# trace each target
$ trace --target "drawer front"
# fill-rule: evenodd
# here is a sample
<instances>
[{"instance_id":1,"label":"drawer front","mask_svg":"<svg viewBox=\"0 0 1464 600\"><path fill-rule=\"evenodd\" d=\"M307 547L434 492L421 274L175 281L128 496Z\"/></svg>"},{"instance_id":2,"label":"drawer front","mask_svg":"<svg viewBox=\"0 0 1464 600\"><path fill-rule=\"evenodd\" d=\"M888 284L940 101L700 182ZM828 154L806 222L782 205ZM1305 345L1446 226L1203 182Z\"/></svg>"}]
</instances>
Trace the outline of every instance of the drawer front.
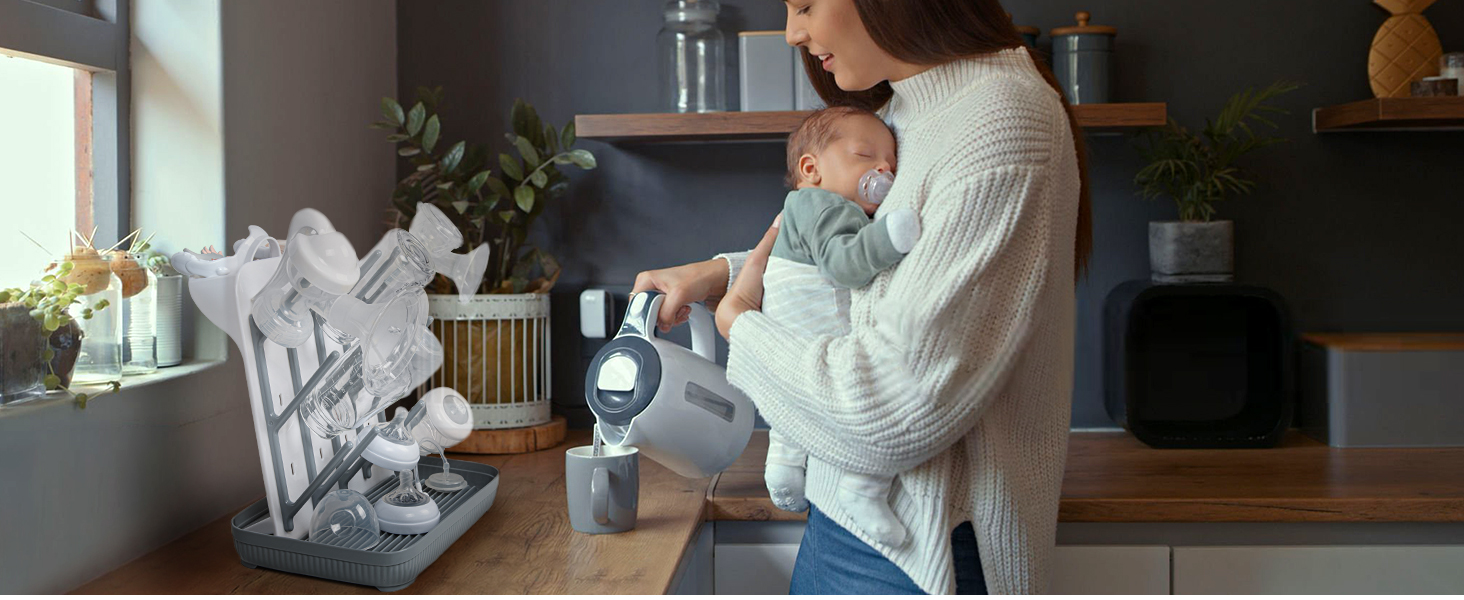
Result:
<instances>
[{"instance_id":1,"label":"drawer front","mask_svg":"<svg viewBox=\"0 0 1464 600\"><path fill-rule=\"evenodd\" d=\"M1455 594L1464 589L1464 546L1290 546L1174 547L1173 552L1174 592L1178 594Z\"/></svg>"}]
</instances>

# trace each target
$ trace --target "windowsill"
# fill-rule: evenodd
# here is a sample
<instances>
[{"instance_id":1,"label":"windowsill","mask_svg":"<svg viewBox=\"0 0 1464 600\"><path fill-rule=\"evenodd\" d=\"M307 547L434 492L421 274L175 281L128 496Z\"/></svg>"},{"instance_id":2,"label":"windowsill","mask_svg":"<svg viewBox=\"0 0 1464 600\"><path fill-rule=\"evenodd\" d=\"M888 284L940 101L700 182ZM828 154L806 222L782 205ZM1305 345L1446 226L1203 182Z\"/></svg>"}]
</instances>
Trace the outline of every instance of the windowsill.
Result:
<instances>
[{"instance_id":1,"label":"windowsill","mask_svg":"<svg viewBox=\"0 0 1464 600\"><path fill-rule=\"evenodd\" d=\"M121 380L122 386L118 393L111 393L90 402L110 400L113 395L129 392L144 387L196 374L224 364L226 360L214 359L189 359L178 365L161 368L151 374L125 375ZM62 405L75 406L75 402L71 395L59 390L49 392L42 397L10 405L0 406L0 419L17 416ZM108 384L102 383L77 385L72 387L72 392L93 395L108 389Z\"/></svg>"}]
</instances>

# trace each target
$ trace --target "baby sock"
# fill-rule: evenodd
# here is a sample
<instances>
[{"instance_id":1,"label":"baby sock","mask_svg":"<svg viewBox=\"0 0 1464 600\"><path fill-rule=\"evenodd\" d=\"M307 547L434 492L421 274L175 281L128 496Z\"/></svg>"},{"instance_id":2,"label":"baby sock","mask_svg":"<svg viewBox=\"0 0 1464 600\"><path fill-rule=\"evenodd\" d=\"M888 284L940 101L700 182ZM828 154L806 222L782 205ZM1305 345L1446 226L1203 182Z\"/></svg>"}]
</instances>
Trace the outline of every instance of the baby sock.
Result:
<instances>
[{"instance_id":1,"label":"baby sock","mask_svg":"<svg viewBox=\"0 0 1464 600\"><path fill-rule=\"evenodd\" d=\"M918 216L913 210L905 208L892 211L887 215L883 217L886 221L887 231L894 249L902 254L908 253L919 239L921 232Z\"/></svg>"},{"instance_id":2,"label":"baby sock","mask_svg":"<svg viewBox=\"0 0 1464 600\"><path fill-rule=\"evenodd\" d=\"M805 495L805 476L806 452L774 432L770 431L769 449L765 467L765 483L772 501L779 509L794 512L803 512L809 507Z\"/></svg>"},{"instance_id":3,"label":"baby sock","mask_svg":"<svg viewBox=\"0 0 1464 600\"><path fill-rule=\"evenodd\" d=\"M906 538L906 530L893 512L889 505L889 493L894 477L873 476L861 474L845 473L840 478L835 498L841 509L845 511L863 532L878 543L895 548L902 546Z\"/></svg>"}]
</instances>

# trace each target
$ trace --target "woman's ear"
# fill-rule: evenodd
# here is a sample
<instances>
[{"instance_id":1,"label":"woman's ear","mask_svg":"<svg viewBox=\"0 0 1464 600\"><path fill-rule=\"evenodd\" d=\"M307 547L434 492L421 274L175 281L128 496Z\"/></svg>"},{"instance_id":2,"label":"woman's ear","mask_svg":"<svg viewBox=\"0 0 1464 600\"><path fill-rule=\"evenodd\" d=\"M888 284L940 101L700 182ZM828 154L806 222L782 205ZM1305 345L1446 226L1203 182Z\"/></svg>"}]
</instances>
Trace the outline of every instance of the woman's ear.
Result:
<instances>
[{"instance_id":1,"label":"woman's ear","mask_svg":"<svg viewBox=\"0 0 1464 600\"><path fill-rule=\"evenodd\" d=\"M821 175L818 168L816 157L811 154L803 154L798 161L798 173L800 182L817 187L821 182Z\"/></svg>"}]
</instances>

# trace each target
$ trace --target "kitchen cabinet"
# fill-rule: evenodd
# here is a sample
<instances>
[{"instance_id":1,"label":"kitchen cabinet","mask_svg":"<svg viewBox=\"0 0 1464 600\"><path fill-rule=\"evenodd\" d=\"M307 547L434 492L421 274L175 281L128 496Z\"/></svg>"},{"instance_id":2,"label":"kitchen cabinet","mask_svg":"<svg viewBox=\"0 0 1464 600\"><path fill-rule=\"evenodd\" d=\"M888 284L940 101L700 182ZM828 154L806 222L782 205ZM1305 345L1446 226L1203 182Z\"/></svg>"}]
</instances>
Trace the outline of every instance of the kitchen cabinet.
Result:
<instances>
[{"instance_id":1,"label":"kitchen cabinet","mask_svg":"<svg viewBox=\"0 0 1464 600\"><path fill-rule=\"evenodd\" d=\"M1169 594L1169 548L1165 546L1061 546L1056 549L1050 592L1059 594ZM717 594L744 594L775 595L787 593L799 545L786 543L729 543L714 545L715 590Z\"/></svg>"},{"instance_id":2,"label":"kitchen cabinet","mask_svg":"<svg viewBox=\"0 0 1464 600\"><path fill-rule=\"evenodd\" d=\"M1180 594L1455 594L1464 589L1464 546L1450 545L1397 546L1273 546L1173 547L1173 592Z\"/></svg>"}]
</instances>

